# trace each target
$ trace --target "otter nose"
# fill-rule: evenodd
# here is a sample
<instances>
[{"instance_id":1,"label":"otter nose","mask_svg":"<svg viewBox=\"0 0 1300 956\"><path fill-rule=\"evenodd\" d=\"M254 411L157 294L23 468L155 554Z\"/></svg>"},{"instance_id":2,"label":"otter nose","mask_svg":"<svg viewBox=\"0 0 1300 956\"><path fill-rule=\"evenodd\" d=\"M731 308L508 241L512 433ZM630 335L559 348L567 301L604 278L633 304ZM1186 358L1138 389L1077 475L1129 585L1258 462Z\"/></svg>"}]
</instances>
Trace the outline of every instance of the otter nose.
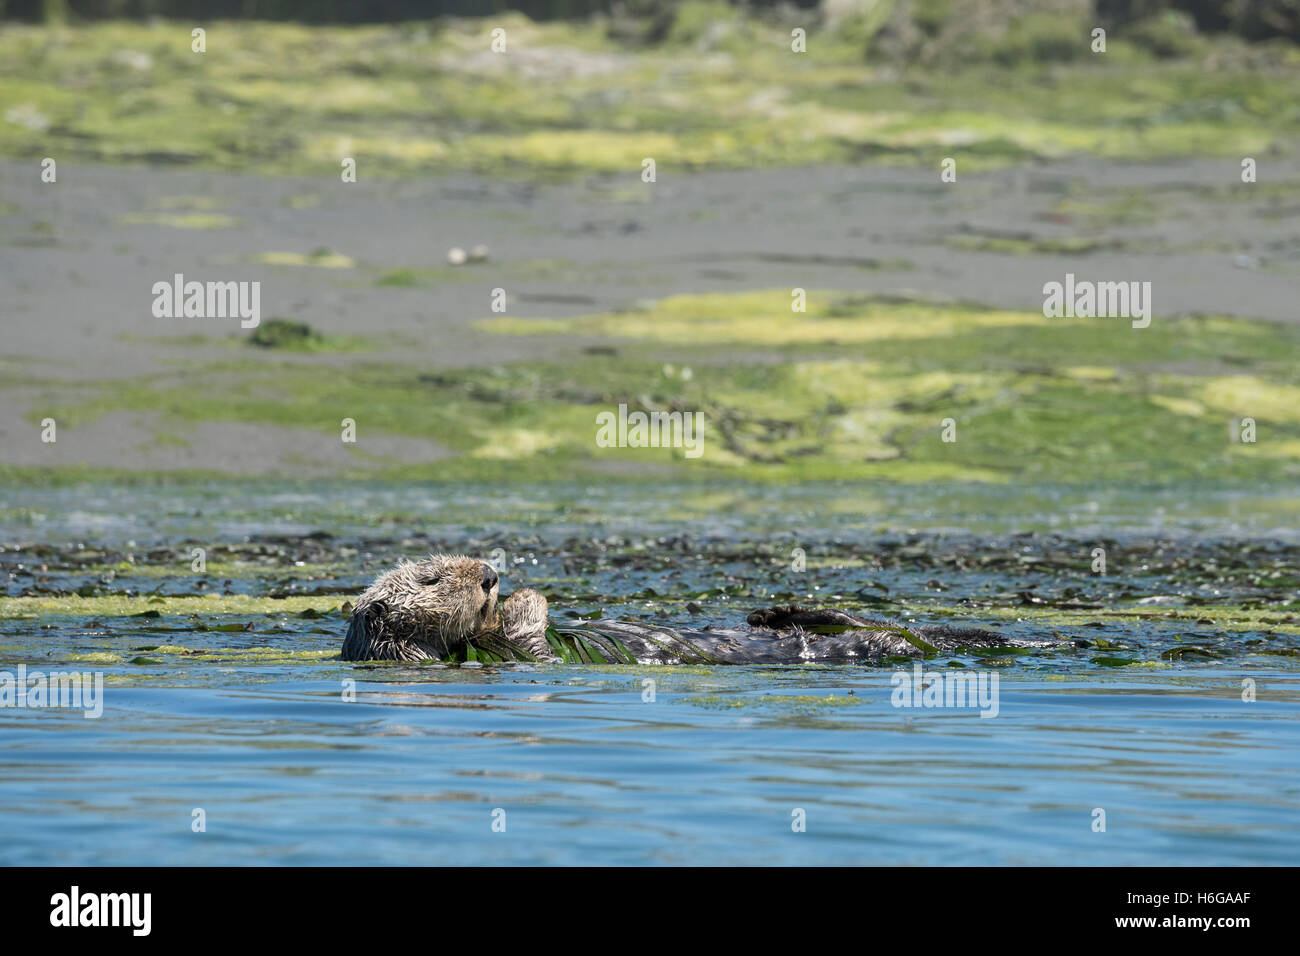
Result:
<instances>
[{"instance_id":1,"label":"otter nose","mask_svg":"<svg viewBox=\"0 0 1300 956\"><path fill-rule=\"evenodd\" d=\"M498 584L498 574L492 566L485 563L483 569L482 587L485 592L489 592Z\"/></svg>"}]
</instances>

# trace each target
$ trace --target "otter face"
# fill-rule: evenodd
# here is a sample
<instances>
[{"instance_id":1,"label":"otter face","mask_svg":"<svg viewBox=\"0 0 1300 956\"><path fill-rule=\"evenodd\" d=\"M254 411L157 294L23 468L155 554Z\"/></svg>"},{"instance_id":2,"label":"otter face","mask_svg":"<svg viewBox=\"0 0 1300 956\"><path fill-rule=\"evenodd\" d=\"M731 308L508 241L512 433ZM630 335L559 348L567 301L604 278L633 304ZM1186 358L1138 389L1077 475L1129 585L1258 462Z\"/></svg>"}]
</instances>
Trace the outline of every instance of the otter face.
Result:
<instances>
[{"instance_id":1,"label":"otter face","mask_svg":"<svg viewBox=\"0 0 1300 956\"><path fill-rule=\"evenodd\" d=\"M427 561L404 562L380 577L359 599L355 611L376 619L383 632L400 640L412 640L431 646L444 656L464 643L466 639L495 624L498 589L498 574L490 565L466 556L431 555Z\"/></svg>"}]
</instances>

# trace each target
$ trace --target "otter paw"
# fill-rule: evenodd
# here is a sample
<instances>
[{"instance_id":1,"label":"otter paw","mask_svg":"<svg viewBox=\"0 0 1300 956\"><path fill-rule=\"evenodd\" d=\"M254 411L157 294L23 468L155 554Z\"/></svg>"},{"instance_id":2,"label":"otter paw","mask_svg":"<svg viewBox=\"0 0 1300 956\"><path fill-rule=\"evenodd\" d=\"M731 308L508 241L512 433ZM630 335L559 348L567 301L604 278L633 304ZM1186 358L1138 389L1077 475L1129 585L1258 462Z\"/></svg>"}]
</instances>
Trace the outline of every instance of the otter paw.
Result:
<instances>
[{"instance_id":1,"label":"otter paw","mask_svg":"<svg viewBox=\"0 0 1300 956\"><path fill-rule=\"evenodd\" d=\"M545 598L533 589L525 588L514 592L501 604L501 623L503 636L521 646L540 659L549 660L555 659L545 636L548 606Z\"/></svg>"},{"instance_id":2,"label":"otter paw","mask_svg":"<svg viewBox=\"0 0 1300 956\"><path fill-rule=\"evenodd\" d=\"M548 607L545 597L533 589L525 588L513 592L502 604L501 610L504 632L509 638L518 632L538 630L545 631Z\"/></svg>"}]
</instances>

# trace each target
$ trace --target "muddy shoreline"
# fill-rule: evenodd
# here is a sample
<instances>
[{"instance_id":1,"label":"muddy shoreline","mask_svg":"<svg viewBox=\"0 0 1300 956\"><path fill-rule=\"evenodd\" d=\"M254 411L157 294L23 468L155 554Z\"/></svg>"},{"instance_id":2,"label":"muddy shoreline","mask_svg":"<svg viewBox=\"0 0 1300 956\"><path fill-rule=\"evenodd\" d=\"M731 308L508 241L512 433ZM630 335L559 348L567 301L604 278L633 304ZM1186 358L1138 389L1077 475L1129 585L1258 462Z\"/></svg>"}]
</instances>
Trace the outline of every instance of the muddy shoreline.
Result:
<instances>
[{"instance_id":1,"label":"muddy shoreline","mask_svg":"<svg viewBox=\"0 0 1300 956\"><path fill-rule=\"evenodd\" d=\"M55 185L42 185L27 163L0 162L6 252L0 267L0 300L5 301L7 389L0 417L2 464L261 473L335 474L345 464L308 435L269 425L208 424L190 441L159 441L160 419L147 413L118 413L100 422L93 440L65 450L29 440L40 408L66 405L86 382L184 374L193 363L310 361L324 375L347 375L352 361L390 362L421 369L478 367L527 359L567 363L610 341L573 336L519 337L487 334L474 324L490 315L490 290L507 288L509 316L523 319L614 312L675 294L788 287L947 297L1003 308L1039 310L1043 285L1067 274L1141 278L1153 282L1156 317L1208 312L1286 323L1300 322L1299 219L1285 212L1300 201L1300 164L1268 164L1257 193L1238 182L1235 165L1218 160L1139 164L1081 160L964 175L948 187L927 170L820 168L663 175L655 185L609 177L552 185L463 176L415 181L345 183L207 172L68 165ZM364 338L365 352L299 357L245 348L238 320L154 318L150 287L178 272L197 279L261 281L263 315L305 320L325 334ZM401 462L435 460L448 452L434 441L393 437L381 453ZM687 345L654 349L669 360L752 361L743 351L703 354ZM491 250L488 263L452 268L446 250L483 243ZM1151 204L1138 219L1087 213L1139 195ZM322 266L323 253L346 258L346 267ZM186 226L185 213L206 209Z\"/></svg>"}]
</instances>

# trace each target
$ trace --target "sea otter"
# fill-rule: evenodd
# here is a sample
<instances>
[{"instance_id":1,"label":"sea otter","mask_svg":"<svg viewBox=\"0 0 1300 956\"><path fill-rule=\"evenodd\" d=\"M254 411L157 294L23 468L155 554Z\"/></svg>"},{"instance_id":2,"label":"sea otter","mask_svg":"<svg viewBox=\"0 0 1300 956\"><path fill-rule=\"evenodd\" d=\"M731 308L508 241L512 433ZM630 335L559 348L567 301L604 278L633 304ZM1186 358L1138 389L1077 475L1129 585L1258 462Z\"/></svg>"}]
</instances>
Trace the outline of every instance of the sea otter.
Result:
<instances>
[{"instance_id":1,"label":"sea otter","mask_svg":"<svg viewBox=\"0 0 1300 956\"><path fill-rule=\"evenodd\" d=\"M538 591L527 588L516 591L497 608L499 576L489 564L464 556L433 555L426 561L401 563L381 576L361 595L352 611L341 654L345 661L445 659L467 645L501 638L540 661L560 661L547 638L547 601ZM670 628L631 622L607 621L586 622L584 629L618 649L612 659L625 656L643 664L694 663L751 664L868 662L894 656L921 657L931 653L977 648L1056 646L1056 642L1006 638L991 631L933 626L908 627L834 610L787 605L751 612L745 626L695 629Z\"/></svg>"}]
</instances>

